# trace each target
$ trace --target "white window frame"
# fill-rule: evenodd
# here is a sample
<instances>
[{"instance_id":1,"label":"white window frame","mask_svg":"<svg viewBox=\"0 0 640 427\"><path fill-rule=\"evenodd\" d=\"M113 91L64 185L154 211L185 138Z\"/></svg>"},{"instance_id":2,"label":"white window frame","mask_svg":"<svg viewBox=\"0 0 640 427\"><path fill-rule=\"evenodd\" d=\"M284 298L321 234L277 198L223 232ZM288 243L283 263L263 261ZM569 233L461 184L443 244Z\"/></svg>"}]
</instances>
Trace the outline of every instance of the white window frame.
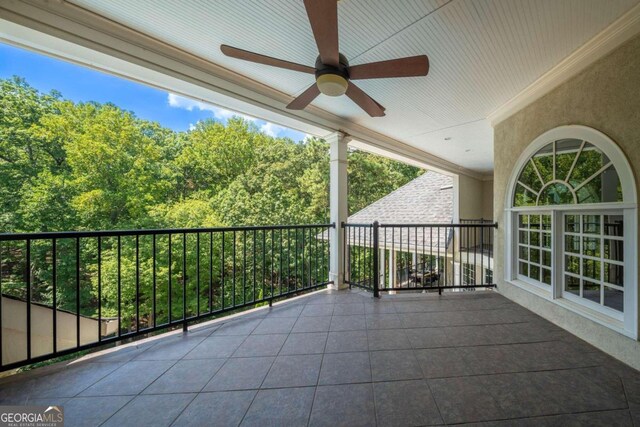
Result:
<instances>
[{"instance_id":1,"label":"white window frame","mask_svg":"<svg viewBox=\"0 0 640 427\"><path fill-rule=\"evenodd\" d=\"M524 246L530 249L531 247L529 239L526 245L521 245L518 240L520 228L518 218L519 214L534 215L551 215L551 221L552 229L549 231L552 237L552 244L550 250L552 258L551 261L551 267L546 269L551 269L552 273L551 280L553 284L553 274L555 263L554 255L556 251L553 243L554 214L549 210L532 212L518 211L515 217L514 227L513 229L516 234L515 238L516 244L514 256L515 270L515 274L518 280L539 288L543 291L549 292L551 288L550 285L535 280L519 273L519 265L520 260L519 255L519 246ZM531 267L530 252L529 252L527 262L529 270ZM538 263L533 263L541 269L544 268L541 261ZM539 248L542 252L542 244L538 247L532 247L535 249ZM527 228L528 233L533 229Z\"/></svg>"},{"instance_id":2,"label":"white window frame","mask_svg":"<svg viewBox=\"0 0 640 427\"><path fill-rule=\"evenodd\" d=\"M624 321L623 313L591 301L583 297L572 294L564 290L564 275L569 275L578 278L585 278L584 274L573 274L565 271L565 259L562 255L562 265L559 274L560 285L562 297L584 305L605 315L616 319L620 321ZM564 237L566 234L564 228L564 217L567 215L618 215L621 211L597 210L599 211L562 212L562 233L558 241L559 244L564 244ZM604 263L621 264L626 268L625 262L618 262L604 258L603 249L601 245L601 252L599 257L593 257L585 255L582 252L576 255L580 260L581 266L584 259L592 259ZM578 237L582 240L584 238L608 238L612 240L625 240L622 238L615 238L615 236L604 237L602 228L600 234L592 234L584 233L583 224L581 224L581 228L579 233L569 233ZM614 288L619 287L606 284L601 278L589 280L602 286L608 286ZM629 254L624 254L625 258ZM626 293L626 288L622 290Z\"/></svg>"},{"instance_id":3,"label":"white window frame","mask_svg":"<svg viewBox=\"0 0 640 427\"><path fill-rule=\"evenodd\" d=\"M485 283L490 284L495 283L495 280L493 274L493 269L488 267L484 269L484 271ZM488 279L490 275L491 280L489 281Z\"/></svg>"},{"instance_id":4,"label":"white window frame","mask_svg":"<svg viewBox=\"0 0 640 427\"><path fill-rule=\"evenodd\" d=\"M470 285L474 284L475 280L476 272L476 265L472 263L468 263L462 262L462 275L461 277L462 285Z\"/></svg>"},{"instance_id":5,"label":"white window frame","mask_svg":"<svg viewBox=\"0 0 640 427\"><path fill-rule=\"evenodd\" d=\"M637 262L638 244L637 240L638 226L637 201L635 181L632 170L626 157L617 145L607 135L586 126L572 125L559 127L548 131L539 136L523 151L511 172L505 199L505 222L504 226L505 248L505 281L619 332L638 340L638 281ZM551 142L568 138L579 139L590 143L599 149L610 159L618 174L622 188L623 202L617 203L597 203L589 204L532 206L514 207L513 203L517 182L522 170L532 156L542 148ZM563 277L564 261L563 238L563 216L572 212L579 214L597 213L601 214L614 212L624 216L624 248L624 314L611 309L594 304L585 304L582 298L567 298L563 296ZM517 253L518 247L518 213L552 213L552 287L518 277Z\"/></svg>"}]
</instances>

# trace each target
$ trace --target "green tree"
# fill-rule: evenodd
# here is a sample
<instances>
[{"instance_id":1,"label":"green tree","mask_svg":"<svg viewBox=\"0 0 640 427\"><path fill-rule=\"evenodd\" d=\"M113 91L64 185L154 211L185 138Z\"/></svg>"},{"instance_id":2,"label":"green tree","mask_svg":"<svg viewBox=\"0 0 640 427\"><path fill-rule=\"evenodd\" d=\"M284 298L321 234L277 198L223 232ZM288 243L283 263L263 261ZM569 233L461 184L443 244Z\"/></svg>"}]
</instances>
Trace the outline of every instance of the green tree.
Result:
<instances>
[{"instance_id":1,"label":"green tree","mask_svg":"<svg viewBox=\"0 0 640 427\"><path fill-rule=\"evenodd\" d=\"M329 219L329 147L324 141L311 137L301 142L264 135L252 122L233 117L225 124L211 120L202 121L191 131L175 132L111 104L77 103L63 99L59 93L42 94L18 77L0 81L0 230L7 232L173 228L196 228L222 226L327 223ZM27 276L31 282L32 300L51 304L55 280L58 309L76 311L76 282L80 282L80 313L95 317L100 302L102 316L117 316L120 311L123 331L135 329L137 302L140 326L152 325L152 307L156 307L159 323L183 317L183 301L188 317L197 314L199 309L252 301L271 291L271 285L293 290L312 277L327 273L319 255L324 243L317 241L318 230L226 232L222 254L223 233L172 234L170 251L168 235L151 236L123 237L87 238L57 239L55 253L52 240L31 241L31 264L27 270L25 241L0 245L3 291L25 299ZM419 175L421 170L363 152L349 152L349 203L351 214ZM245 253L263 259L263 265L244 262ZM274 273L269 262L283 269ZM55 279L53 275L53 259L57 260ZM81 265L75 265L78 250ZM229 250L235 244L236 256Z\"/></svg>"}]
</instances>

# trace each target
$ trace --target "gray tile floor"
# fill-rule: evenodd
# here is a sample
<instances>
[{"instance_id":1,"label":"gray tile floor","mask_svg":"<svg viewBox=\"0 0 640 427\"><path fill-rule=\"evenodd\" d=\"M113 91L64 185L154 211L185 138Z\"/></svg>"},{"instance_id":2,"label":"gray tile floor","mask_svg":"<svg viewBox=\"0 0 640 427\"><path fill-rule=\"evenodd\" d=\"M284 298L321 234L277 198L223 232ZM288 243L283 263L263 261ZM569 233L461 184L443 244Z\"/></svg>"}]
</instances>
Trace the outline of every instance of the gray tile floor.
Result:
<instances>
[{"instance_id":1,"label":"gray tile floor","mask_svg":"<svg viewBox=\"0 0 640 427\"><path fill-rule=\"evenodd\" d=\"M335 293L321 292L213 325L194 327L187 335L179 333L126 348L57 370L37 370L0 381L0 404L56 404L65 406L66 426L112 425L117 426L184 426L287 425L337 426L478 424L483 425L603 425L640 426L640 374L494 292L451 293L442 296L418 294L387 296L375 301L369 294L345 291Z\"/></svg>"}]
</instances>

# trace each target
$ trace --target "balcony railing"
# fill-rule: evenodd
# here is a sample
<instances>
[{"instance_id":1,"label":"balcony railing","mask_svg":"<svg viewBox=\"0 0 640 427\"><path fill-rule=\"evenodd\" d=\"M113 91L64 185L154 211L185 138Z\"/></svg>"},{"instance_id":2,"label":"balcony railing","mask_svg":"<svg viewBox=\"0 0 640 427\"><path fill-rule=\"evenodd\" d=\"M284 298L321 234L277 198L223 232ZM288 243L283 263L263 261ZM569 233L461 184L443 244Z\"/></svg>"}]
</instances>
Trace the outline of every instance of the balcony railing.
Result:
<instances>
[{"instance_id":1,"label":"balcony railing","mask_svg":"<svg viewBox=\"0 0 640 427\"><path fill-rule=\"evenodd\" d=\"M325 238L333 224L187 229L9 234L0 234L0 320L1 371L176 326L187 327L188 323L247 307L269 303L278 298L329 285L329 242Z\"/></svg>"},{"instance_id":2,"label":"balcony railing","mask_svg":"<svg viewBox=\"0 0 640 427\"><path fill-rule=\"evenodd\" d=\"M477 222L467 221L460 224L364 224L342 224L344 239L344 281L351 287L358 287L373 291L374 295L378 297L380 291L436 290L440 293L445 289L472 289L480 287L495 287L493 276L493 232L498 224L482 220Z\"/></svg>"}]
</instances>

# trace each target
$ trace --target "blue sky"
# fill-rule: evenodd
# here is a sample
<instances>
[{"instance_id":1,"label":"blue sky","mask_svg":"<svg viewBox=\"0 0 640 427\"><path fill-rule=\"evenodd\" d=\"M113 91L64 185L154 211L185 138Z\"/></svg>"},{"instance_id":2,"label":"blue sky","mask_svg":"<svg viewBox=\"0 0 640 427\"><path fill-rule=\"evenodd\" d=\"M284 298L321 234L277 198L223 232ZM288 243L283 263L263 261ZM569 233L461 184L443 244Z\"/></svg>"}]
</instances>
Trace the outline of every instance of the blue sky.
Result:
<instances>
[{"instance_id":1,"label":"blue sky","mask_svg":"<svg viewBox=\"0 0 640 427\"><path fill-rule=\"evenodd\" d=\"M124 109L132 111L140 118L157 122L176 131L186 131L201 119L212 118L224 122L235 114L230 111L153 88L144 85L26 50L0 43L0 78L7 78L16 75L24 77L30 85L43 92L48 92L53 89L62 93L63 97L77 102L84 101L110 102ZM303 140L306 134L260 120L249 118L264 132L273 136L289 137L295 141Z\"/></svg>"}]
</instances>

